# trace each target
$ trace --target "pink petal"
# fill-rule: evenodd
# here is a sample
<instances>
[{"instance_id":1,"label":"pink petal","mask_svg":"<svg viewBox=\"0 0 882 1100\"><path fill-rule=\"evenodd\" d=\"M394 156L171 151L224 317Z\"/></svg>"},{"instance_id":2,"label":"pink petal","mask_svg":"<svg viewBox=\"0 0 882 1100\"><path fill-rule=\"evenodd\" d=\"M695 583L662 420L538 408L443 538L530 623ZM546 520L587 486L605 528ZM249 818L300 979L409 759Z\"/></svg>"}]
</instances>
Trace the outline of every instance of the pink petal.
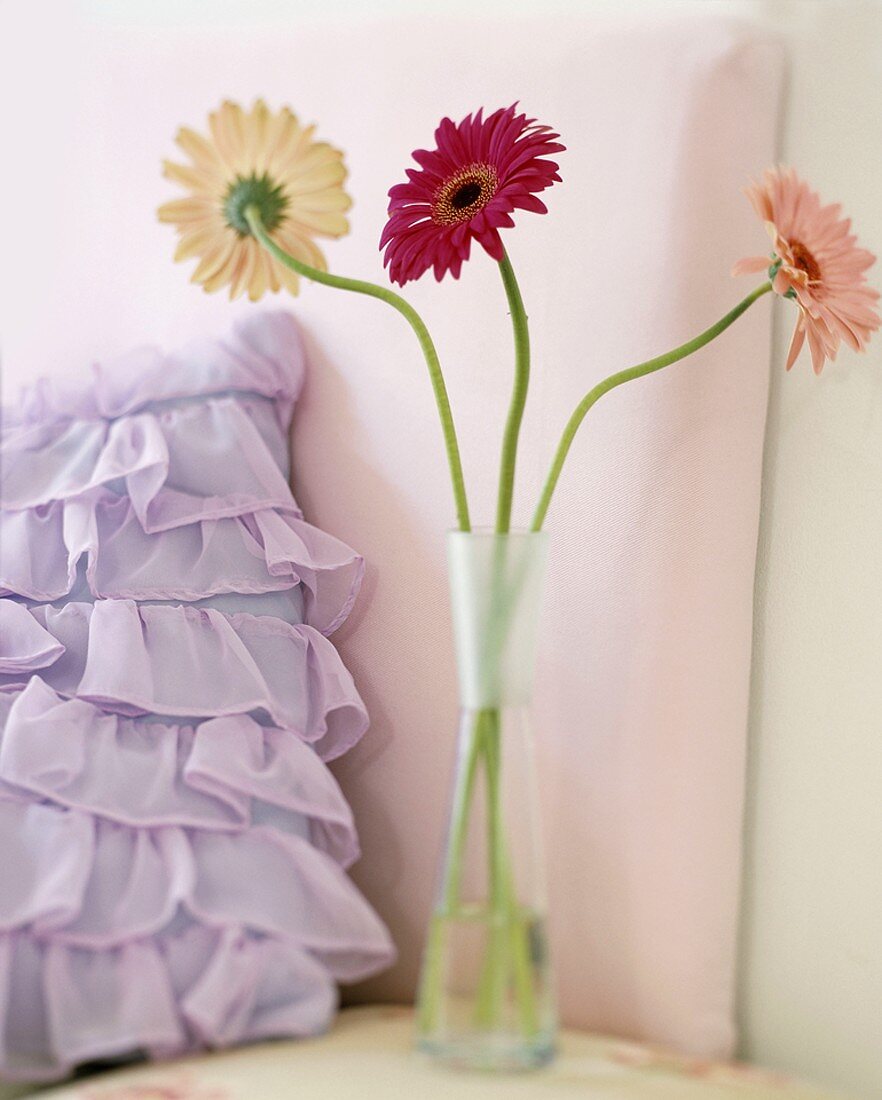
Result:
<instances>
[{"instance_id":1,"label":"pink petal","mask_svg":"<svg viewBox=\"0 0 882 1100\"><path fill-rule=\"evenodd\" d=\"M768 256L755 256L745 258L734 264L731 270L731 275L735 277L767 270L771 266L771 262Z\"/></svg>"},{"instance_id":2,"label":"pink petal","mask_svg":"<svg viewBox=\"0 0 882 1100\"><path fill-rule=\"evenodd\" d=\"M807 327L807 334L814 372L818 375L822 372L825 360L824 347L814 326L810 324Z\"/></svg>"},{"instance_id":3,"label":"pink petal","mask_svg":"<svg viewBox=\"0 0 882 1100\"><path fill-rule=\"evenodd\" d=\"M787 356L785 368L788 371L792 368L803 346L805 339L805 330L802 315L800 314L793 332Z\"/></svg>"},{"instance_id":4,"label":"pink petal","mask_svg":"<svg viewBox=\"0 0 882 1100\"><path fill-rule=\"evenodd\" d=\"M547 206L534 195L561 180L556 162L544 158L565 150L556 132L519 112L516 103L485 116L482 108L457 123L445 116L435 131L436 149L416 149L412 155L419 169L407 168L406 183L395 184L389 191L388 219L380 238L380 247L384 252L384 263L393 281L403 284L433 268L437 280L449 273L456 279L470 252L470 242L474 237L497 262L505 255L498 229L514 225L510 214L515 208L546 214ZM435 219L434 204L438 189L464 169L475 164L487 165L497 173L498 184L488 204L473 216L451 224L448 216Z\"/></svg>"}]
</instances>

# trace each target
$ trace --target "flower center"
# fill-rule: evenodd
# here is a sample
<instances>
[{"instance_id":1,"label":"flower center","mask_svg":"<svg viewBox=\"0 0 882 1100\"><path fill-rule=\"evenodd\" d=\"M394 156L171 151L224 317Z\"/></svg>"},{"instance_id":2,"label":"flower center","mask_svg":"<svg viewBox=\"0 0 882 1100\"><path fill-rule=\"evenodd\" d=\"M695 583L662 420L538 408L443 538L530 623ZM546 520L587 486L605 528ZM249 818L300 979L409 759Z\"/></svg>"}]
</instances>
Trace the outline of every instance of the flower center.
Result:
<instances>
[{"instance_id":1,"label":"flower center","mask_svg":"<svg viewBox=\"0 0 882 1100\"><path fill-rule=\"evenodd\" d=\"M250 205L257 207L264 227L271 232L282 220L289 201L281 186L275 184L269 176L253 174L247 177L237 176L230 185L224 197L222 207L227 224L241 236L251 236L251 230L245 218L245 210Z\"/></svg>"},{"instance_id":2,"label":"flower center","mask_svg":"<svg viewBox=\"0 0 882 1100\"><path fill-rule=\"evenodd\" d=\"M815 258L809 249L799 240L788 241L793 261L793 265L802 271L807 275L809 282L816 282L821 280L821 270Z\"/></svg>"},{"instance_id":3,"label":"flower center","mask_svg":"<svg viewBox=\"0 0 882 1100\"><path fill-rule=\"evenodd\" d=\"M469 220L489 203L498 188L498 176L495 166L488 164L472 164L462 169L444 181L436 191L432 204L432 219L436 224L450 226Z\"/></svg>"}]
</instances>

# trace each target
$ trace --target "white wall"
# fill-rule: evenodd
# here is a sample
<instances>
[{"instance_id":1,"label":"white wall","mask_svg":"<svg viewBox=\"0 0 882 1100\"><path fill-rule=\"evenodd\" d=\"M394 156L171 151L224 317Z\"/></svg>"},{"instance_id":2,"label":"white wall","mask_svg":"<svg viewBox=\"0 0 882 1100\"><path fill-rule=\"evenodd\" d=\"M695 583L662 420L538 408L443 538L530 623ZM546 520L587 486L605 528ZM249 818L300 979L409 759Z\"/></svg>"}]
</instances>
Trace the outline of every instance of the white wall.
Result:
<instances>
[{"instance_id":1,"label":"white wall","mask_svg":"<svg viewBox=\"0 0 882 1100\"><path fill-rule=\"evenodd\" d=\"M878 565L882 534L882 342L880 337L866 357L846 353L817 380L802 362L790 377L775 371L767 440L764 513L759 547L741 1013L745 1056L827 1081L867 1100L882 1095L882 588ZM646 0L640 3L698 15L723 11L761 20L781 31L792 61L792 77L782 151L823 193L844 202L866 246L882 254L882 3L866 0ZM361 0L93 0L90 5L138 23L216 20L232 23L290 17L292 11L346 11L364 7ZM493 10L582 9L581 0L372 0L373 10ZM782 305L777 343L780 362L793 314ZM597 0L593 6L623 7Z\"/></svg>"},{"instance_id":2,"label":"white wall","mask_svg":"<svg viewBox=\"0 0 882 1100\"><path fill-rule=\"evenodd\" d=\"M845 354L817 380L803 367L790 376L774 373L767 441L757 585L741 1011L746 1054L768 1063L814 1075L868 1099L882 1097L882 570L882 337L862 357ZM865 245L882 256L882 6L876 3L810 3L788 0L761 6L785 35L793 62L783 157L801 168L825 196L843 201ZM783 355L791 318L779 306L778 359Z\"/></svg>"}]
</instances>

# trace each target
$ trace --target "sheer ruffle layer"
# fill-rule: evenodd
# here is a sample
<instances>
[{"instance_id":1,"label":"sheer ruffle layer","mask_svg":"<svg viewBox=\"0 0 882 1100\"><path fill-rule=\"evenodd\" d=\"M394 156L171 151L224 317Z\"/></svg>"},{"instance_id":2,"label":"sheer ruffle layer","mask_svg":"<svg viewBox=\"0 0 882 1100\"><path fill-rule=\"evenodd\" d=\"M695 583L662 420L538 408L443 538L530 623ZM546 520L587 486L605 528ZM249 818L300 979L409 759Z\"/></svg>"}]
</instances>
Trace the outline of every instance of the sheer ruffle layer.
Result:
<instances>
[{"instance_id":1,"label":"sheer ruffle layer","mask_svg":"<svg viewBox=\"0 0 882 1100\"><path fill-rule=\"evenodd\" d=\"M20 605L10 600L0 599L0 673L24 680L34 671L51 665L64 654L64 646L48 632Z\"/></svg>"},{"instance_id":2,"label":"sheer ruffle layer","mask_svg":"<svg viewBox=\"0 0 882 1100\"><path fill-rule=\"evenodd\" d=\"M211 927L243 926L255 933L282 937L313 953L337 980L359 980L391 958L391 945L385 928L338 863L300 836L262 825L242 833L224 833L178 827L134 828L54 805L23 800L14 793L0 795L0 822L5 848L0 870L0 932L26 931L60 945L101 951L163 932L183 914L189 919Z\"/></svg>"},{"instance_id":3,"label":"sheer ruffle layer","mask_svg":"<svg viewBox=\"0 0 882 1100\"><path fill-rule=\"evenodd\" d=\"M261 432L257 404L223 396L153 412L142 412L111 421L75 421L38 427L4 441L2 452L2 501L4 510L16 511L79 498L103 487L127 497L145 532L161 531L187 524L273 508L300 514L285 477ZM275 415L268 405L261 419L266 422ZM277 425L272 429L285 443Z\"/></svg>"},{"instance_id":4,"label":"sheer ruffle layer","mask_svg":"<svg viewBox=\"0 0 882 1100\"><path fill-rule=\"evenodd\" d=\"M81 560L85 562L85 580L92 597L192 601L227 593L250 595L303 587L305 621L327 635L333 632L349 615L363 577L363 559L339 540L289 513L268 509L244 516L199 522L153 534L146 533L129 499L104 492L2 515L0 550L0 595L12 594L40 602L60 600L74 589Z\"/></svg>"},{"instance_id":5,"label":"sheer ruffle layer","mask_svg":"<svg viewBox=\"0 0 882 1100\"><path fill-rule=\"evenodd\" d=\"M349 674L331 643L315 628L250 614L225 615L213 609L184 606L141 606L130 600L102 600L93 604L70 603L59 609L47 604L28 607L8 599L0 602L4 615L4 655L0 663L0 691L24 688L30 676L20 666L29 662L40 669L41 678L60 696L84 700L116 713L131 716L150 714L179 718L206 718L253 714L298 735L327 760L341 755L359 740L369 726L366 710ZM64 650L48 663L59 644Z\"/></svg>"},{"instance_id":6,"label":"sheer ruffle layer","mask_svg":"<svg viewBox=\"0 0 882 1100\"><path fill-rule=\"evenodd\" d=\"M183 922L177 930L98 953L39 938L30 933L0 934L0 1072L12 1079L50 1080L65 1076L80 1063L140 1052L159 1059L207 1047L218 1047L281 1036L304 1036L319 1033L329 1025L337 1004L335 982L325 966L291 940L257 935L241 927L216 928Z\"/></svg>"},{"instance_id":7,"label":"sheer ruffle layer","mask_svg":"<svg viewBox=\"0 0 882 1100\"><path fill-rule=\"evenodd\" d=\"M19 793L130 826L148 828L179 826L238 833L257 823L302 835L345 867L360 855L352 814L333 776L310 747L285 730L263 727L244 715L208 720L197 727L169 725L107 714L80 700L64 700L35 675L20 694L0 696L0 782Z\"/></svg>"},{"instance_id":8,"label":"sheer ruffle layer","mask_svg":"<svg viewBox=\"0 0 882 1100\"><path fill-rule=\"evenodd\" d=\"M3 425L5 441L20 439L31 428L65 424L73 420L111 420L130 415L155 404L230 393L255 394L272 401L277 411L276 419L283 432L287 431L293 406L302 388L305 369L303 346L299 328L291 316L279 310L237 323L229 339L194 343L178 354L167 354L156 348L143 348L93 368L91 379L69 385L64 379L42 379L24 391L16 407L4 410Z\"/></svg>"}]
</instances>

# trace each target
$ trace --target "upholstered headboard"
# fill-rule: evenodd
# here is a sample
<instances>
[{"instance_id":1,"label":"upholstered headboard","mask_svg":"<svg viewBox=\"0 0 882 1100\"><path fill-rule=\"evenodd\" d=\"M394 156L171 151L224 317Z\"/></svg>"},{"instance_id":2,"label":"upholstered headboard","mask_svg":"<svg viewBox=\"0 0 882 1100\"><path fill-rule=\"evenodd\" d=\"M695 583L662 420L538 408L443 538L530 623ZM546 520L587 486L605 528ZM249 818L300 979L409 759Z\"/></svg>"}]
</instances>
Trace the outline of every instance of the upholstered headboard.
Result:
<instances>
[{"instance_id":1,"label":"upholstered headboard","mask_svg":"<svg viewBox=\"0 0 882 1100\"><path fill-rule=\"evenodd\" d=\"M23 289L6 302L4 386L45 370L61 373L142 339L171 344L184 335L226 330L231 307L188 286L186 271L171 264L172 236L155 221L154 207L170 194L158 170L178 124L198 125L222 96L287 103L347 152L354 203L352 236L328 249L332 270L378 278L386 192L441 116L515 101L560 130L568 147L548 218L525 218L507 240L531 319L535 347L533 392L525 426L516 511L523 521L550 459L551 444L576 400L601 376L678 343L721 315L742 293L727 273L732 260L757 249L759 231L738 188L774 158L780 67L779 48L755 29L723 20L626 23L592 18L476 23L464 20L290 24L244 32L114 28L94 43L81 22L48 60L70 84L65 103L37 98L29 126L55 134L65 182L64 212L51 202L29 242L15 223L7 228L23 283L41 276L52 307L52 325ZM732 1010L754 566L771 307L764 302L715 346L684 365L603 399L576 445L549 523L554 542L536 711L546 810L554 937L564 1019L570 1023L669 1041L693 1052L726 1053L733 1045ZM454 742L455 694L441 538L453 515L428 382L412 333L383 305L308 286L290 307L304 327L311 366L295 435L294 489L308 518L364 551L369 566L361 607L336 639L372 713L373 731L338 770L361 827L364 855L355 877L392 928L401 952L397 967L359 991L360 999L411 997L432 888ZM425 281L407 290L435 333L446 368L477 518L488 516L511 366L506 308L495 265L479 256L456 284ZM35 196L49 198L49 154L36 151Z\"/></svg>"}]
</instances>

